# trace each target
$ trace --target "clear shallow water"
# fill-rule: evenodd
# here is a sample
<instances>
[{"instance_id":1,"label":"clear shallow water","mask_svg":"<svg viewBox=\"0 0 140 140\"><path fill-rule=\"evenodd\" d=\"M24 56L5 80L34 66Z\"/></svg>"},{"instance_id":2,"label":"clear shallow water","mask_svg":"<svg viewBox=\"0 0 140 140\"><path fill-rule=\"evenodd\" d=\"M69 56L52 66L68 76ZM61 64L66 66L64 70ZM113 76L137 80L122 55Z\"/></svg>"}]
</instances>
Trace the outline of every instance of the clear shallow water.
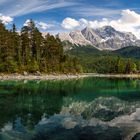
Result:
<instances>
[{"instance_id":1,"label":"clear shallow water","mask_svg":"<svg viewBox=\"0 0 140 140\"><path fill-rule=\"evenodd\" d=\"M18 82L14 81L6 81L0 82L0 140L14 140L18 139L25 140L67 140L71 139L76 140L103 140L117 140L124 139L128 140L132 138L135 134L140 132L140 80L136 79L120 79L98 78L86 78L82 79L75 80L53 81L22 81Z\"/></svg>"}]
</instances>

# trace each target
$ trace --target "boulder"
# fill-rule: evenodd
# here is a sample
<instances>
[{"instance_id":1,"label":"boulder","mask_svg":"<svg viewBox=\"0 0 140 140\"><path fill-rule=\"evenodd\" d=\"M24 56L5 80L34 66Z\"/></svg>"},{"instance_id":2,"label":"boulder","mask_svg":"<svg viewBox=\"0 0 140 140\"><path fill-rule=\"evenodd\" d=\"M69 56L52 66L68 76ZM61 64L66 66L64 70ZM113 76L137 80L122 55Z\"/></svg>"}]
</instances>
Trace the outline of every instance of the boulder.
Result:
<instances>
[{"instance_id":1,"label":"boulder","mask_svg":"<svg viewBox=\"0 0 140 140\"><path fill-rule=\"evenodd\" d=\"M27 76L28 74L25 70L23 73L24 76Z\"/></svg>"}]
</instances>

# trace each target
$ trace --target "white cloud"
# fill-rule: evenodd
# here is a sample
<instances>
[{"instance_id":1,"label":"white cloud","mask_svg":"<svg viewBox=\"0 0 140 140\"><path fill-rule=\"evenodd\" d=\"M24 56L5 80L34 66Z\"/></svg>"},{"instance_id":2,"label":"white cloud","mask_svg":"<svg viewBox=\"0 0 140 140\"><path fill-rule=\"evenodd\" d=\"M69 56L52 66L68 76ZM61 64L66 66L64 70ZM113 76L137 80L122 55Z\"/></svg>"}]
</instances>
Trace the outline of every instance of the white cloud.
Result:
<instances>
[{"instance_id":1,"label":"white cloud","mask_svg":"<svg viewBox=\"0 0 140 140\"><path fill-rule=\"evenodd\" d=\"M105 8L101 8L94 6L90 5L86 6L88 5L84 6L82 6L78 8L76 7L75 7L71 9L70 8L71 12L75 12L73 13L78 16L89 17L93 17L97 16L102 17L106 16L107 17L114 17L112 16L120 14L121 10L119 9L115 9Z\"/></svg>"},{"instance_id":2,"label":"white cloud","mask_svg":"<svg viewBox=\"0 0 140 140\"><path fill-rule=\"evenodd\" d=\"M66 29L73 29L79 26L80 26L80 25L79 21L76 20L68 17L66 18L62 21L62 22L61 26Z\"/></svg>"},{"instance_id":3,"label":"white cloud","mask_svg":"<svg viewBox=\"0 0 140 140\"><path fill-rule=\"evenodd\" d=\"M14 19L9 16L6 16L0 13L0 22L1 20L3 24L8 24L12 22L13 20Z\"/></svg>"},{"instance_id":4,"label":"white cloud","mask_svg":"<svg viewBox=\"0 0 140 140\"><path fill-rule=\"evenodd\" d=\"M75 2L71 2L66 0L27 0L29 1L21 0L1 0L4 2L0 2L0 8L1 6L0 12L1 12L8 15L12 16L12 17L24 15L31 13L36 13L44 11L46 11L54 9L66 7L70 6L75 5ZM7 7L6 5L8 5L8 9Z\"/></svg>"},{"instance_id":5,"label":"white cloud","mask_svg":"<svg viewBox=\"0 0 140 140\"><path fill-rule=\"evenodd\" d=\"M55 26L56 25L46 23L44 22L36 22L36 23L38 27L39 28L43 30L46 30L50 28Z\"/></svg>"},{"instance_id":6,"label":"white cloud","mask_svg":"<svg viewBox=\"0 0 140 140\"><path fill-rule=\"evenodd\" d=\"M85 27L87 26L92 28L96 28L106 26L108 25L114 27L116 30L126 32L131 32L137 36L139 39L140 37L140 14L139 14L134 11L132 11L128 9L126 10L122 10L121 13L120 18L119 18L115 20L110 19L106 18L104 18L101 20L87 20L83 18L78 20L73 19L73 22L74 20L77 26L71 26L71 29L74 29L75 27L79 28L81 27ZM62 23L63 26L63 22L65 23L63 27L63 28L68 29L67 26L68 28L71 24L71 22L65 22L67 18L66 17Z\"/></svg>"},{"instance_id":7,"label":"white cloud","mask_svg":"<svg viewBox=\"0 0 140 140\"><path fill-rule=\"evenodd\" d=\"M24 26L29 26L30 20L31 19L27 19L23 25Z\"/></svg>"},{"instance_id":8,"label":"white cloud","mask_svg":"<svg viewBox=\"0 0 140 140\"><path fill-rule=\"evenodd\" d=\"M53 24L47 23L39 21L35 21L35 23L36 27L37 27L42 30L44 30L51 29L49 28L56 26ZM30 24L30 19L27 19L23 25L24 26L29 26Z\"/></svg>"},{"instance_id":9,"label":"white cloud","mask_svg":"<svg viewBox=\"0 0 140 140\"><path fill-rule=\"evenodd\" d=\"M128 9L127 10L123 10L121 14L122 16L120 20L121 21L119 22L124 21L129 24L137 23L138 25L140 22L140 14L135 13L137 12L131 11Z\"/></svg>"}]
</instances>

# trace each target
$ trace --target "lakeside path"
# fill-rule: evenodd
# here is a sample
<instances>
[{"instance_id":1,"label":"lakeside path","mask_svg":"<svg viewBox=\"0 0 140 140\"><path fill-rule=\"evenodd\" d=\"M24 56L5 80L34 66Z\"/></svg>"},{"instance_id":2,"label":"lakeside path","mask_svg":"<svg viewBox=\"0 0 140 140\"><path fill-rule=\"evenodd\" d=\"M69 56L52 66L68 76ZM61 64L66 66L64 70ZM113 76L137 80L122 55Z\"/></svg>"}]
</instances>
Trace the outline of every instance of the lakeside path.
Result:
<instances>
[{"instance_id":1,"label":"lakeside path","mask_svg":"<svg viewBox=\"0 0 140 140\"><path fill-rule=\"evenodd\" d=\"M53 74L47 75L43 74L39 75L29 75L31 74L27 75L15 74L11 74L7 75L3 74L0 75L0 79L1 81L4 80L61 80L72 79L76 79L88 77L97 77L112 78L136 78L140 79L140 74L103 74L89 73L86 73L82 74L74 74L76 75L68 74Z\"/></svg>"}]
</instances>

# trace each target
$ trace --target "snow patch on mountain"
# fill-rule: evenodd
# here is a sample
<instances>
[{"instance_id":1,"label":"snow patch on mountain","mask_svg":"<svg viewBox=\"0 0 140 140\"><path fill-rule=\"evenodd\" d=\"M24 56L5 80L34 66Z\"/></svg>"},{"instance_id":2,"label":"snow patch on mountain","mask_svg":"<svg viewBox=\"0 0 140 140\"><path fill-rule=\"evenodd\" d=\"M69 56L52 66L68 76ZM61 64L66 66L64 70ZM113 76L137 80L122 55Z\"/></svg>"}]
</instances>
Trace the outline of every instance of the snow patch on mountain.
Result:
<instances>
[{"instance_id":1,"label":"snow patch on mountain","mask_svg":"<svg viewBox=\"0 0 140 140\"><path fill-rule=\"evenodd\" d=\"M61 40L62 41L68 41L73 44L78 45L92 45L92 43L90 41L86 40L82 33L80 32L82 31L72 31L74 32L66 33L62 33L58 34L58 36Z\"/></svg>"},{"instance_id":2,"label":"snow patch on mountain","mask_svg":"<svg viewBox=\"0 0 140 140\"><path fill-rule=\"evenodd\" d=\"M140 40L137 39L136 36L129 32L121 32L114 29L113 27L109 26L105 26L100 28L94 29L87 27L81 31L75 31L68 33L61 33L57 36L62 40L60 41L68 41L73 44L80 45L91 45L95 46L99 49L106 50L115 50L129 46L140 46Z\"/></svg>"}]
</instances>

